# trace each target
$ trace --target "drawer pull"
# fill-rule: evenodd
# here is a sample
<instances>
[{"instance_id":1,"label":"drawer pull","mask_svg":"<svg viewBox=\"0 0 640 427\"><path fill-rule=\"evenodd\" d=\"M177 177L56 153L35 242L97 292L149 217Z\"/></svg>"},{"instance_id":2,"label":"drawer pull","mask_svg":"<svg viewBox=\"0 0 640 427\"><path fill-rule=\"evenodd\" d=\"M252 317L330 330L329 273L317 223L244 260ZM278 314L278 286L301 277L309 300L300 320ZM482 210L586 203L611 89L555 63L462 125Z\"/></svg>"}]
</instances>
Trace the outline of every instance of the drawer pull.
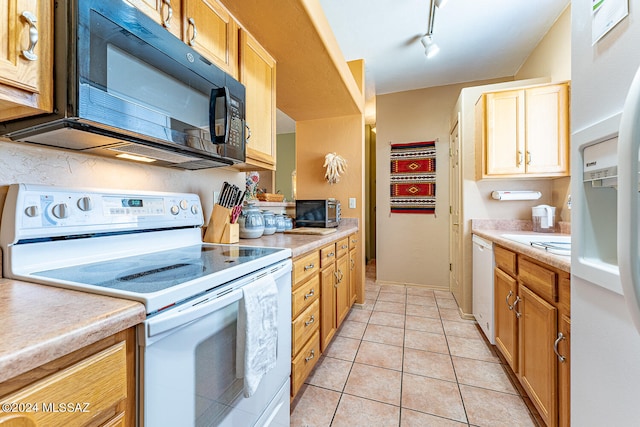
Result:
<instances>
[{"instance_id":1,"label":"drawer pull","mask_svg":"<svg viewBox=\"0 0 640 427\"><path fill-rule=\"evenodd\" d=\"M344 246L343 244L341 248L343 249L347 249L348 247L349 246L345 244Z\"/></svg>"},{"instance_id":2,"label":"drawer pull","mask_svg":"<svg viewBox=\"0 0 640 427\"><path fill-rule=\"evenodd\" d=\"M517 296L515 300L513 306L514 311L515 309L516 318L520 318L521 317L521 313L516 310L516 307L517 305L521 300L519 296Z\"/></svg>"},{"instance_id":3,"label":"drawer pull","mask_svg":"<svg viewBox=\"0 0 640 427\"><path fill-rule=\"evenodd\" d=\"M304 299L306 300L311 297L314 296L315 292L316 291L312 288L309 293L304 295Z\"/></svg>"},{"instance_id":4,"label":"drawer pull","mask_svg":"<svg viewBox=\"0 0 640 427\"><path fill-rule=\"evenodd\" d=\"M305 362L309 362L311 360L315 357L315 351L316 350L312 349L309 356L307 357L305 357Z\"/></svg>"},{"instance_id":5,"label":"drawer pull","mask_svg":"<svg viewBox=\"0 0 640 427\"><path fill-rule=\"evenodd\" d=\"M334 257L335 255L335 253L333 252L329 252L331 253L327 254L327 258Z\"/></svg>"},{"instance_id":6,"label":"drawer pull","mask_svg":"<svg viewBox=\"0 0 640 427\"><path fill-rule=\"evenodd\" d=\"M29 11L24 11L21 15L29 25L29 45L27 50L22 50L22 54L24 58L30 61L35 61L39 58L34 52L35 47L38 41L39 36L37 26L36 28L37 19L35 15Z\"/></svg>"},{"instance_id":7,"label":"drawer pull","mask_svg":"<svg viewBox=\"0 0 640 427\"><path fill-rule=\"evenodd\" d=\"M188 21L189 25L192 26L193 29L192 36L189 40L188 44L191 46L193 46L195 45L195 41L197 37L198 34L196 24L194 18L189 18Z\"/></svg>"},{"instance_id":8,"label":"drawer pull","mask_svg":"<svg viewBox=\"0 0 640 427\"><path fill-rule=\"evenodd\" d=\"M351 242L355 244L356 243L358 242L358 239L352 239Z\"/></svg>"},{"instance_id":9,"label":"drawer pull","mask_svg":"<svg viewBox=\"0 0 640 427\"><path fill-rule=\"evenodd\" d=\"M513 295L513 291L512 293L511 289L506 297L506 303L508 307L509 310L513 310L514 306L509 303L509 300L512 295Z\"/></svg>"},{"instance_id":10,"label":"drawer pull","mask_svg":"<svg viewBox=\"0 0 640 427\"><path fill-rule=\"evenodd\" d=\"M562 332L558 332L558 338L555 340L554 345L554 351L557 356L558 360L560 363L564 363L566 359L566 357L560 354L558 350L558 346L560 341L562 341L566 339Z\"/></svg>"},{"instance_id":11,"label":"drawer pull","mask_svg":"<svg viewBox=\"0 0 640 427\"><path fill-rule=\"evenodd\" d=\"M315 321L315 315L311 315L310 319L307 321L305 321L305 326L308 326L314 323Z\"/></svg>"},{"instance_id":12,"label":"drawer pull","mask_svg":"<svg viewBox=\"0 0 640 427\"><path fill-rule=\"evenodd\" d=\"M316 264L312 263L308 265L306 265L304 266L304 270L305 272L309 270L314 268Z\"/></svg>"},{"instance_id":13,"label":"drawer pull","mask_svg":"<svg viewBox=\"0 0 640 427\"><path fill-rule=\"evenodd\" d=\"M163 4L162 7L163 9L166 4L167 8L167 11L166 18L163 19L163 25L166 29L171 27L171 21L173 14L173 12L171 4L171 0L163 0Z\"/></svg>"}]
</instances>

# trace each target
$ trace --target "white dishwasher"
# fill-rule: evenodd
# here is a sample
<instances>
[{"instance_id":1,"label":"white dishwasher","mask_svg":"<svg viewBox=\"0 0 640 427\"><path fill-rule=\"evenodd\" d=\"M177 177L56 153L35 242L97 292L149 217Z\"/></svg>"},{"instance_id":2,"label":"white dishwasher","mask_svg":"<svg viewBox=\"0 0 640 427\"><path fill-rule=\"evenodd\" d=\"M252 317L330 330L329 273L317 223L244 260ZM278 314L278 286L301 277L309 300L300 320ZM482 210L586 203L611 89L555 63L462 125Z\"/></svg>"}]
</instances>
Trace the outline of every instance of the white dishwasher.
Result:
<instances>
[{"instance_id":1,"label":"white dishwasher","mask_svg":"<svg viewBox=\"0 0 640 427\"><path fill-rule=\"evenodd\" d=\"M492 243L474 234L472 237L473 247L473 314L481 328L491 344L495 344L494 313L494 257Z\"/></svg>"}]
</instances>

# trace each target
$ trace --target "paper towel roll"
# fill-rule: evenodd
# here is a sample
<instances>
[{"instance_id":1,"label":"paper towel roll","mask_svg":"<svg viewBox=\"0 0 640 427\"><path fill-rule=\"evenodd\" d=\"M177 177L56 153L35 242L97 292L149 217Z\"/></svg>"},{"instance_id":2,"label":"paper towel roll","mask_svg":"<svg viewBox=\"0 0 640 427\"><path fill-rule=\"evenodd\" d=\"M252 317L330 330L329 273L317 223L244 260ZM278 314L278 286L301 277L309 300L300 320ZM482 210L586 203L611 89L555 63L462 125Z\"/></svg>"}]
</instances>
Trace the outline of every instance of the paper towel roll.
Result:
<instances>
[{"instance_id":1,"label":"paper towel roll","mask_svg":"<svg viewBox=\"0 0 640 427\"><path fill-rule=\"evenodd\" d=\"M537 191L520 190L510 191L493 191L491 195L493 199L502 201L511 200L538 200L541 196L541 192Z\"/></svg>"}]
</instances>

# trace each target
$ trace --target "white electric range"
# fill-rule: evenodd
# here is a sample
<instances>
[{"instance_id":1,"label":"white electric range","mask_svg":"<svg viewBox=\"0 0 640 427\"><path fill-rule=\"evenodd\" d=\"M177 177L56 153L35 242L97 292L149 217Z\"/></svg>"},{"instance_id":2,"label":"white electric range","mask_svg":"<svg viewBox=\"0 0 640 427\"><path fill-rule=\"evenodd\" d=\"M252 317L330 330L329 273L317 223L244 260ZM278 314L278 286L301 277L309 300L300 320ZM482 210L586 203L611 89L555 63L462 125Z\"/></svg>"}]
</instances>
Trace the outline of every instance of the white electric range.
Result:
<instances>
[{"instance_id":1,"label":"white electric range","mask_svg":"<svg viewBox=\"0 0 640 427\"><path fill-rule=\"evenodd\" d=\"M201 239L202 207L198 196L194 194L64 188L38 185L15 184L10 186L5 203L0 231L0 246L4 253L3 265L5 277L139 301L146 306L147 320L137 328L139 353L139 423L144 426L203 425L289 425L289 401L291 293L291 253L289 249L203 243ZM243 379L236 376L237 332L238 307L243 301L243 286L272 279L278 288L277 319L277 364L261 379L259 389L250 397L243 397Z\"/></svg>"}]
</instances>

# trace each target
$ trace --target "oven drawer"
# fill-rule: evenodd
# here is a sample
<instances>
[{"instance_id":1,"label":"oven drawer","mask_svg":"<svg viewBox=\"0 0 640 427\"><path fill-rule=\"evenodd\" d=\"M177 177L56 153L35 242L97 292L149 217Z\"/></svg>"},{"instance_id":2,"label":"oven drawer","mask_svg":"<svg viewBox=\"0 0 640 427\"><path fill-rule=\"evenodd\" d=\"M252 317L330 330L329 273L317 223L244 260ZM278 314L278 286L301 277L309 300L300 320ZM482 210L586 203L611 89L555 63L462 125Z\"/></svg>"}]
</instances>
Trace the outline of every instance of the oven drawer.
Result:
<instances>
[{"instance_id":1,"label":"oven drawer","mask_svg":"<svg viewBox=\"0 0 640 427\"><path fill-rule=\"evenodd\" d=\"M1 399L0 404L17 405L16 408L31 406L29 417L34 421L33 425L86 425L97 419L115 415L114 408L127 397L126 342L120 342L104 350L18 391Z\"/></svg>"},{"instance_id":2,"label":"oven drawer","mask_svg":"<svg viewBox=\"0 0 640 427\"><path fill-rule=\"evenodd\" d=\"M315 332L311 339L307 343L297 356L292 362L291 371L291 380L292 396L295 396L310 372L316 364L320 356L320 344L319 333Z\"/></svg>"},{"instance_id":3,"label":"oven drawer","mask_svg":"<svg viewBox=\"0 0 640 427\"><path fill-rule=\"evenodd\" d=\"M294 286L300 283L315 274L319 271L319 251L314 251L310 253L297 259L293 263L293 282Z\"/></svg>"},{"instance_id":4,"label":"oven drawer","mask_svg":"<svg viewBox=\"0 0 640 427\"><path fill-rule=\"evenodd\" d=\"M292 322L292 353L296 355L303 345L308 339L318 328L320 321L319 300L318 299Z\"/></svg>"},{"instance_id":5,"label":"oven drawer","mask_svg":"<svg viewBox=\"0 0 640 427\"><path fill-rule=\"evenodd\" d=\"M299 286L292 292L292 317L294 318L298 316L298 314L308 307L318 299L320 290L319 283L319 277L316 275L310 279L310 280Z\"/></svg>"},{"instance_id":6,"label":"oven drawer","mask_svg":"<svg viewBox=\"0 0 640 427\"><path fill-rule=\"evenodd\" d=\"M336 246L334 242L333 244L326 246L320 250L321 262L321 268L323 268L330 264L334 262L336 258Z\"/></svg>"}]
</instances>

